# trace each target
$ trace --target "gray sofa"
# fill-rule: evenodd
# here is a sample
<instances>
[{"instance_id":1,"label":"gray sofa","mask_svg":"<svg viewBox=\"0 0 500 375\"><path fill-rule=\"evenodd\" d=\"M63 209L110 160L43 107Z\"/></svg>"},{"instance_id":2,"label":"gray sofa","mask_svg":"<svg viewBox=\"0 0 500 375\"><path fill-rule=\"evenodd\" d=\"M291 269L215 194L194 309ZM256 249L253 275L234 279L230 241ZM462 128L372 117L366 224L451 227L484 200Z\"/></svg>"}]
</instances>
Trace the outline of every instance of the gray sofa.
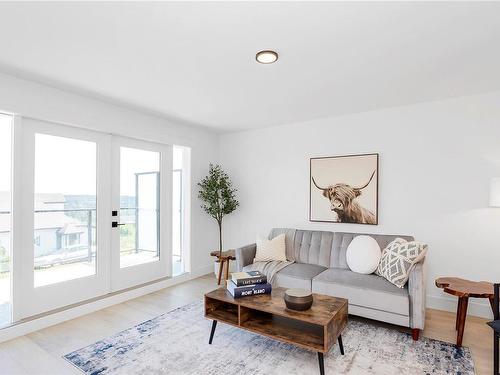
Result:
<instances>
[{"instance_id":1,"label":"gray sofa","mask_svg":"<svg viewBox=\"0 0 500 375\"><path fill-rule=\"evenodd\" d=\"M419 330L424 329L425 319L425 287L424 260L415 266L405 287L401 289L376 274L365 275L351 272L346 261L346 250L352 239L360 234L355 233L316 231L281 228L273 228L269 235L269 240L285 232L287 259L295 259L295 263L282 269L275 277L275 286L289 288L302 288L317 293L349 299L349 313L355 315L412 328L413 339L418 340ZM256 244L252 244L236 249L236 263L239 271L243 270L254 261L256 249ZM370 234L378 243L383 250L396 236L413 241L413 237L401 235L384 235Z\"/></svg>"}]
</instances>

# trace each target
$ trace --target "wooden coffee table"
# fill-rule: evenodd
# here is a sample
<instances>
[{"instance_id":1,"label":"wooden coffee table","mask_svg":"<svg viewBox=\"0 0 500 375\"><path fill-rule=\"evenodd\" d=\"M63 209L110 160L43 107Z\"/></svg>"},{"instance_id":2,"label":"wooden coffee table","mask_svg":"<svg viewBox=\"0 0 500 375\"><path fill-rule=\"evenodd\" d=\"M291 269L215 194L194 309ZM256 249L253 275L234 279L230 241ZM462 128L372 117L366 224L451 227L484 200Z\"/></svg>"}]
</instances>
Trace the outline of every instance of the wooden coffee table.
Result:
<instances>
[{"instance_id":1,"label":"wooden coffee table","mask_svg":"<svg viewBox=\"0 0 500 375\"><path fill-rule=\"evenodd\" d=\"M463 338L469 298L485 298L489 299L493 312L494 310L493 300L494 296L493 284L488 282L481 281L477 282L454 277L442 277L435 280L436 286L443 289L447 293L458 297L457 313L456 320L457 340L456 345L461 347Z\"/></svg>"},{"instance_id":2,"label":"wooden coffee table","mask_svg":"<svg viewBox=\"0 0 500 375\"><path fill-rule=\"evenodd\" d=\"M323 355L328 352L334 343L338 341L341 354L344 354L341 334L347 324L348 318L348 300L319 294L313 294L314 301L311 309L304 311L295 311L287 309L283 298L286 288L274 288L271 294L245 297L234 299L226 289L220 288L205 294L205 317L213 320L209 343L211 345L218 321L309 350L317 352L320 370L320 374L324 375L324 362Z\"/></svg>"}]
</instances>

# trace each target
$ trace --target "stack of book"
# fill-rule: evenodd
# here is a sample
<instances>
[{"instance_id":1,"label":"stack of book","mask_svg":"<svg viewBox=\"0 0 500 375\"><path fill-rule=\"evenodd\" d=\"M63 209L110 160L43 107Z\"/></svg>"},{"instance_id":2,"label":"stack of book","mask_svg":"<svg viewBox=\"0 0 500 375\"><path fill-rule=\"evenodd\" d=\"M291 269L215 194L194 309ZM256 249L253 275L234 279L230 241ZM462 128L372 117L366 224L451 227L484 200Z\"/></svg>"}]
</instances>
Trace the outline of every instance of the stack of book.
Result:
<instances>
[{"instance_id":1,"label":"stack of book","mask_svg":"<svg viewBox=\"0 0 500 375\"><path fill-rule=\"evenodd\" d=\"M247 272L237 272L231 274L231 279L227 281L227 289L231 294L235 298L254 295L263 294L270 294L272 289L271 285L267 281L267 277L258 271L251 271Z\"/></svg>"}]
</instances>

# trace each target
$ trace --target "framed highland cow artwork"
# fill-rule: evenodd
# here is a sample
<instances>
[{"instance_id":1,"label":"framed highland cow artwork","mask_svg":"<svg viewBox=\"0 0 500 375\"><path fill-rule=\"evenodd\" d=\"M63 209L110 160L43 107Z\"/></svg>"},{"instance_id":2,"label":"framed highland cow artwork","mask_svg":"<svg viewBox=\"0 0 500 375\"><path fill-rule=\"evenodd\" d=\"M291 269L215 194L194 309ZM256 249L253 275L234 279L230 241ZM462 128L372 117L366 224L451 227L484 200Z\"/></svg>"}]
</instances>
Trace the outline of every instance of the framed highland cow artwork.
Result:
<instances>
[{"instance_id":1,"label":"framed highland cow artwork","mask_svg":"<svg viewBox=\"0 0 500 375\"><path fill-rule=\"evenodd\" d=\"M378 225L378 154L363 154L361 155L353 155L310 158L310 221L319 222L352 223Z\"/></svg>"}]
</instances>

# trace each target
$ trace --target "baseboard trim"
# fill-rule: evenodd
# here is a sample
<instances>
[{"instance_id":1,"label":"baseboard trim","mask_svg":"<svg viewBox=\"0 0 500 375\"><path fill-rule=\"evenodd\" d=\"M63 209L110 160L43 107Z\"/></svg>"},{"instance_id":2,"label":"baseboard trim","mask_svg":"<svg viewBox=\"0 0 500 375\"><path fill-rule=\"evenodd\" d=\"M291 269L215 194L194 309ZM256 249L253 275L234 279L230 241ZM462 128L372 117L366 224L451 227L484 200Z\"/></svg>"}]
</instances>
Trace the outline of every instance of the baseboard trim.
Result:
<instances>
[{"instance_id":1,"label":"baseboard trim","mask_svg":"<svg viewBox=\"0 0 500 375\"><path fill-rule=\"evenodd\" d=\"M448 311L456 313L457 305L458 298L455 298L443 296L439 296L427 295L427 308ZM482 299L470 298L469 301L467 315L474 316L489 319L493 319L493 316L490 304L486 299Z\"/></svg>"},{"instance_id":2,"label":"baseboard trim","mask_svg":"<svg viewBox=\"0 0 500 375\"><path fill-rule=\"evenodd\" d=\"M39 315L15 323L9 326L0 329L0 342L6 341L67 321L117 304L185 282L213 272L213 263L212 264L199 268L192 272L183 274L173 278L165 278L118 292L110 293L94 299Z\"/></svg>"}]
</instances>

